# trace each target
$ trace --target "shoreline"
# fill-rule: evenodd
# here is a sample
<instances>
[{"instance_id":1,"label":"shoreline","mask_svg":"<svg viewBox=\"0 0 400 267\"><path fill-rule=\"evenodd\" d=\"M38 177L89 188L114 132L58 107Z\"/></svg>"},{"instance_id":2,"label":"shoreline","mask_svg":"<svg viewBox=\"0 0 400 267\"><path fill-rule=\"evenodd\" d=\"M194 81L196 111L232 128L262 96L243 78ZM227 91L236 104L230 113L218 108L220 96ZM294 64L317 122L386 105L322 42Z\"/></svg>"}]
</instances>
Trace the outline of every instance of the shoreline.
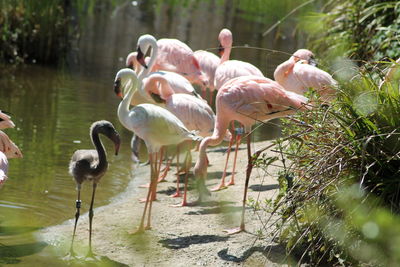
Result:
<instances>
[{"instance_id":1,"label":"shoreline","mask_svg":"<svg viewBox=\"0 0 400 267\"><path fill-rule=\"evenodd\" d=\"M125 191L112 198L110 204L95 208L93 222L92 244L94 253L99 256L100 260L113 266L224 266L280 266L285 260L284 248L272 243L269 237L258 238L258 233L265 227L261 218L268 218L269 214L261 210L256 212L250 208L246 207L246 232L230 236L223 232L224 229L238 227L240 220L247 156L245 144L241 144L238 153L237 168L234 185L212 194L201 206L181 207L177 208L171 206L181 202L181 198L172 198L168 196L174 192L176 179L174 175L175 168L171 167L165 182L157 184L157 196L158 200L154 202L152 214L152 229L140 235L134 236L127 234L138 226L145 205L137 200L146 196L147 188L138 188L138 185L148 183L149 177L149 166L140 166L134 170L134 177ZM57 258L63 258L69 250L73 228L73 217L63 223L43 229L38 234L38 239L49 244L49 248ZM266 198L274 198L277 194L278 182L258 168L254 168L250 180L248 198L261 201ZM212 165L208 167L208 177L206 184L209 189L218 184L224 167L226 147L211 148L206 152ZM86 254L88 246L88 220L87 211L82 211L78 224L74 247L77 254L82 257ZM192 189L188 193L188 202L194 201L198 196L196 190ZM255 142L252 146L253 151L270 143L269 141ZM193 152L193 167L199 152ZM227 169L231 172L233 154ZM78 260L75 264L87 264ZM274 174L278 168L270 169ZM229 181L230 175L225 178Z\"/></svg>"}]
</instances>

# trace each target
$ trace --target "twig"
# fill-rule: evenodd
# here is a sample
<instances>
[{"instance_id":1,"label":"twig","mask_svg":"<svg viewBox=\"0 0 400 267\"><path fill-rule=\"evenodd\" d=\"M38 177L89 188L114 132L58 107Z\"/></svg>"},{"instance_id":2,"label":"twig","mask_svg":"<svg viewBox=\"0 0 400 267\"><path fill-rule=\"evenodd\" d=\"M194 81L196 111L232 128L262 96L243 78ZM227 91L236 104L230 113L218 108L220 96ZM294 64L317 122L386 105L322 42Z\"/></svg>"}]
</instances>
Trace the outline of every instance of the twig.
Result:
<instances>
[{"instance_id":1,"label":"twig","mask_svg":"<svg viewBox=\"0 0 400 267\"><path fill-rule=\"evenodd\" d=\"M315 1L316 0L310 0L298 6L291 11L281 19L279 20L266 31L261 35L264 37L268 34L275 28L280 24L287 18L294 13L303 7Z\"/></svg>"}]
</instances>

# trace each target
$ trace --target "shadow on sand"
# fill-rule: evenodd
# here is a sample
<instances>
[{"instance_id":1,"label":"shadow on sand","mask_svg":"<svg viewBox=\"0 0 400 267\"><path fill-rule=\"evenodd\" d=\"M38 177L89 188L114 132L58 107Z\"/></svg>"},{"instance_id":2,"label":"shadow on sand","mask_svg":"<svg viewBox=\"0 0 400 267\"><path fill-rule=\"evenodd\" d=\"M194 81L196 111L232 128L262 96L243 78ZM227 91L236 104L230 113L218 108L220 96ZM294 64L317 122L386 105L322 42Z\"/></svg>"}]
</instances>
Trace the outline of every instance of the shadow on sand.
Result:
<instances>
[{"instance_id":1,"label":"shadow on sand","mask_svg":"<svg viewBox=\"0 0 400 267\"><path fill-rule=\"evenodd\" d=\"M279 185L278 184L266 185L259 184L255 184L248 187L250 188L250 189L256 192L260 192L272 190L279 189Z\"/></svg>"},{"instance_id":2,"label":"shadow on sand","mask_svg":"<svg viewBox=\"0 0 400 267\"><path fill-rule=\"evenodd\" d=\"M240 256L230 255L228 252L228 248L222 250L218 252L218 256L225 261L236 262L238 263L243 262L250 257L253 253L258 252L262 253L265 257L267 259L273 262L278 263L283 263L287 261L287 257L285 255L285 250L283 246L277 245L272 245L270 246L258 246L252 247L243 252L244 253Z\"/></svg>"},{"instance_id":3,"label":"shadow on sand","mask_svg":"<svg viewBox=\"0 0 400 267\"><path fill-rule=\"evenodd\" d=\"M197 244L201 244L217 242L223 242L228 240L230 238L227 236L205 235L190 235L192 236L179 237L171 239L165 239L158 241L164 247L171 249L180 249L189 247L191 245Z\"/></svg>"}]
</instances>

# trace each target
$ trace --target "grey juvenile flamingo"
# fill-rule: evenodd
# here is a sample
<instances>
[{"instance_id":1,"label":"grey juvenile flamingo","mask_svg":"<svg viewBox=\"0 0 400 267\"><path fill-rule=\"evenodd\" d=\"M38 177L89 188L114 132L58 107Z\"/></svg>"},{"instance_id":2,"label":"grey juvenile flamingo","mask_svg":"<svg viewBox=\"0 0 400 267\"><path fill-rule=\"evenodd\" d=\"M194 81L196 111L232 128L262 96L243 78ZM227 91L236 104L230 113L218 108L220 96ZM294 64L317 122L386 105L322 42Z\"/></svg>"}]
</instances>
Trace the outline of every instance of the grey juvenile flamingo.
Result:
<instances>
[{"instance_id":1,"label":"grey juvenile flamingo","mask_svg":"<svg viewBox=\"0 0 400 267\"><path fill-rule=\"evenodd\" d=\"M98 183L107 170L108 164L105 149L99 137L99 133L104 135L114 142L116 156L118 153L120 142L120 138L118 133L110 122L104 120L93 122L90 128L90 135L93 143L96 149L88 150L78 150L74 152L69 165L69 173L73 176L77 186L78 195L76 203L76 208L75 221L71 245L70 254L74 257L73 246L77 223L80 215L80 209L81 203L80 194L81 186L84 181L88 180L93 182L93 188L91 202L89 212L89 249L87 257L93 257L91 245L92 222L93 216L93 206L96 188Z\"/></svg>"}]
</instances>

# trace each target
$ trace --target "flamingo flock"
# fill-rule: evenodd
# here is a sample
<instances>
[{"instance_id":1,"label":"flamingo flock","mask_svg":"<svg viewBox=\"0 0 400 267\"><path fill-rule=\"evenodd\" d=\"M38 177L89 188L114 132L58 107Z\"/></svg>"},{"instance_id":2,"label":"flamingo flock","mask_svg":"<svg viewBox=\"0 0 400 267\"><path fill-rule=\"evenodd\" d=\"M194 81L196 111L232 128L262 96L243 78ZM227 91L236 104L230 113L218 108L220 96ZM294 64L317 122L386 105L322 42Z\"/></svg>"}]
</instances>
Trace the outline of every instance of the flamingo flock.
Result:
<instances>
[{"instance_id":1,"label":"flamingo flock","mask_svg":"<svg viewBox=\"0 0 400 267\"><path fill-rule=\"evenodd\" d=\"M134 134L132 149L137 158L137 140L142 139L147 147L150 170L149 184L142 215L138 227L132 230L132 234L140 234L152 228L152 204L156 200L157 184L164 179L173 158L165 157L165 151L167 146L176 148L177 173L179 173L179 156L182 151L185 155L184 167L185 179L183 199L179 206L191 206L203 201L205 196L235 184L234 177L238 148L242 136L246 136L248 163L242 201L242 212L239 227L227 230L227 234L235 234L245 230L245 207L249 182L253 165L251 149L251 129L254 124L286 116L311 109L310 100L304 95L311 87L320 95L324 102L330 102L334 97L337 83L330 74L316 67L313 53L305 49L298 49L288 60L277 66L273 80L264 76L262 71L250 63L230 58L233 40L231 31L223 28L218 36L219 46L219 56L205 50L192 51L190 47L176 39L163 38L157 40L154 36L147 34L141 36L137 42L137 50L130 53L126 59L126 68L121 69L116 73L114 81L114 93L121 98L116 114L122 126ZM106 172L108 164L105 150L99 138L99 134L106 136L115 144L116 154L121 143L118 133L110 122L102 120L91 124L90 134L95 150L79 150L74 153L70 162L69 171L75 180L78 194L70 254L74 256L73 244L81 207L80 192L83 181L91 181L93 188L89 214L89 249L87 257L94 257L91 241L92 235L93 206L97 184ZM222 177L218 186L210 190L206 187L208 162L207 147L219 145L224 140L229 140L229 147ZM193 172L199 196L198 201L188 203L187 198L188 176L191 165L191 150L197 146L199 153ZM226 171L231 147L236 141L236 146L231 180L225 184ZM6 173L7 158L0 152L0 168ZM174 197L181 197L178 176ZM162 163L166 162L164 173L160 175ZM239 126L242 130L235 129L235 121ZM2 152L6 154L9 149L1 150ZM211 108L215 103L215 111Z\"/></svg>"}]
</instances>

